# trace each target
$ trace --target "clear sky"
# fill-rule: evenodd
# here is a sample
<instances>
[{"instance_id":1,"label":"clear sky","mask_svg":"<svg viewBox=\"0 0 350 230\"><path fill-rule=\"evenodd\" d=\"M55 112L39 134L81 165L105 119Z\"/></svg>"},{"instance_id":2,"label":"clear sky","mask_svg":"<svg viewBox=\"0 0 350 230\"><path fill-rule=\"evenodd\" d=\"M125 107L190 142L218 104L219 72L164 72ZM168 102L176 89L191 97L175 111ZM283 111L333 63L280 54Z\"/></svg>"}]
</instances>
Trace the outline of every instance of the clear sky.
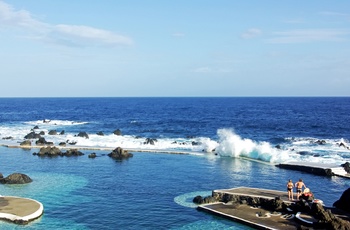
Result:
<instances>
[{"instance_id":1,"label":"clear sky","mask_svg":"<svg viewBox=\"0 0 350 230\"><path fill-rule=\"evenodd\" d=\"M284 1L270 0L172 0L59 0L55 1L41 0L0 0L0 64L1 84L0 97L94 97L165 96L350 96L350 0L288 0Z\"/></svg>"}]
</instances>

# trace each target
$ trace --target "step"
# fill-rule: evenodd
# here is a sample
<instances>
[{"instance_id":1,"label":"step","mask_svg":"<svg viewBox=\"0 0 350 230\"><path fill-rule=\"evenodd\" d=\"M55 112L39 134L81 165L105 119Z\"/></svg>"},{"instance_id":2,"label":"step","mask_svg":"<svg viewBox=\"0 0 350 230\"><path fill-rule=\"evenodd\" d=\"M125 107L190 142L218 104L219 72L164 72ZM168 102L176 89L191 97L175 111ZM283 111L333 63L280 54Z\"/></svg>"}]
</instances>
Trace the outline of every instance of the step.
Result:
<instances>
[{"instance_id":1,"label":"step","mask_svg":"<svg viewBox=\"0 0 350 230\"><path fill-rule=\"evenodd\" d=\"M343 167L337 167L335 168L331 168L333 174L334 173L336 175L346 176L344 175L348 174Z\"/></svg>"}]
</instances>

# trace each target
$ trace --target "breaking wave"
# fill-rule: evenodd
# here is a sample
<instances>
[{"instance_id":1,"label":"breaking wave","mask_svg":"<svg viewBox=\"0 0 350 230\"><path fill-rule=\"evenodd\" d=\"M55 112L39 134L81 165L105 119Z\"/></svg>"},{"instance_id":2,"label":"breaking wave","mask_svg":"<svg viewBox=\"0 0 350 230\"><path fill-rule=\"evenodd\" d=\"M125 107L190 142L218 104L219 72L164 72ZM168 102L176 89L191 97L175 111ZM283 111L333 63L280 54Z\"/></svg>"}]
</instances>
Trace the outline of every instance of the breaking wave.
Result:
<instances>
[{"instance_id":1,"label":"breaking wave","mask_svg":"<svg viewBox=\"0 0 350 230\"><path fill-rule=\"evenodd\" d=\"M287 137L283 138L274 145L266 141L257 141L239 136L233 129L217 129L217 139L212 139L208 137L188 137L184 138L164 137L149 140L150 138L133 135L115 135L111 133L103 135L99 135L96 133L88 133L88 138L78 136L76 130L69 130L69 127L78 126L83 130L93 123L79 121L63 120L43 120L36 120L23 123L11 124L0 126L0 144L5 145L19 145L27 134L33 130L37 133L41 132L46 133L41 136L47 141L53 142L57 146L64 141L68 145L74 142L74 147L107 148L112 148L121 147L135 151L142 150L161 152L179 152L198 155L244 158L272 163L280 163L294 161L307 161L317 163L344 163L350 159L350 155L349 140L343 139L330 139L320 140L310 137ZM48 135L49 130L56 129L55 127L65 128L66 126L69 131L55 135ZM35 139L31 140L33 147L35 144ZM33 129L33 126L39 126L39 129Z\"/></svg>"},{"instance_id":2,"label":"breaking wave","mask_svg":"<svg viewBox=\"0 0 350 230\"><path fill-rule=\"evenodd\" d=\"M233 157L242 157L254 159L273 163L277 163L286 161L291 160L290 156L289 151L285 150L281 150L271 146L269 142L257 142L250 139L245 139L236 134L232 129L219 129L217 133L219 138L219 144L217 148L216 147L216 151L220 156Z\"/></svg>"}]
</instances>

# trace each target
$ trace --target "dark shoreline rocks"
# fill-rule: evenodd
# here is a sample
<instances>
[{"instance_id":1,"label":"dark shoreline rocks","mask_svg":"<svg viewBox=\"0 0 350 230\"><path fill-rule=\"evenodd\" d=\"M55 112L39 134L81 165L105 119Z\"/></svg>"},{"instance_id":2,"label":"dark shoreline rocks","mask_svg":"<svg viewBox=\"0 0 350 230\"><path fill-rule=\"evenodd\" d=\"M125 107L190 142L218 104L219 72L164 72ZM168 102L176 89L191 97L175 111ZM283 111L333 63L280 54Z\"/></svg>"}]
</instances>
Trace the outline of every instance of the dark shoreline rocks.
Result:
<instances>
[{"instance_id":1,"label":"dark shoreline rocks","mask_svg":"<svg viewBox=\"0 0 350 230\"><path fill-rule=\"evenodd\" d=\"M348 212L350 213L350 188L348 188L348 189L344 191L339 200L335 201L333 205L335 207Z\"/></svg>"},{"instance_id":2,"label":"dark shoreline rocks","mask_svg":"<svg viewBox=\"0 0 350 230\"><path fill-rule=\"evenodd\" d=\"M61 149L60 149L56 147L52 147L48 146L49 147L42 147L38 153L34 152L33 155L36 155L42 157L46 157L44 156L51 157L64 156L68 157L73 156L81 156L85 154L76 149L70 149L65 152L62 152Z\"/></svg>"}]
</instances>

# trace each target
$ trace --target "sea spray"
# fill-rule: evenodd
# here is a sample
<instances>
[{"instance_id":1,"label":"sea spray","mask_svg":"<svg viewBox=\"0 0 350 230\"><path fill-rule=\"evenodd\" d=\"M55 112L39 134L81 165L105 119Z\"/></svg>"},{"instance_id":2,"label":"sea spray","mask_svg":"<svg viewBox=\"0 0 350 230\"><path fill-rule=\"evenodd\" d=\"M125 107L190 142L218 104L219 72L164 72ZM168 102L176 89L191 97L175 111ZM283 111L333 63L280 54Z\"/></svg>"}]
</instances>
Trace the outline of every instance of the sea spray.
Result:
<instances>
[{"instance_id":1,"label":"sea spray","mask_svg":"<svg viewBox=\"0 0 350 230\"><path fill-rule=\"evenodd\" d=\"M289 159L288 151L280 150L271 146L269 142L256 142L250 139L246 139L242 138L238 135L231 129L219 129L217 132L219 139L219 144L217 148L216 147L216 151L220 156L239 157L243 157L273 163L279 163L285 161Z\"/></svg>"}]
</instances>

